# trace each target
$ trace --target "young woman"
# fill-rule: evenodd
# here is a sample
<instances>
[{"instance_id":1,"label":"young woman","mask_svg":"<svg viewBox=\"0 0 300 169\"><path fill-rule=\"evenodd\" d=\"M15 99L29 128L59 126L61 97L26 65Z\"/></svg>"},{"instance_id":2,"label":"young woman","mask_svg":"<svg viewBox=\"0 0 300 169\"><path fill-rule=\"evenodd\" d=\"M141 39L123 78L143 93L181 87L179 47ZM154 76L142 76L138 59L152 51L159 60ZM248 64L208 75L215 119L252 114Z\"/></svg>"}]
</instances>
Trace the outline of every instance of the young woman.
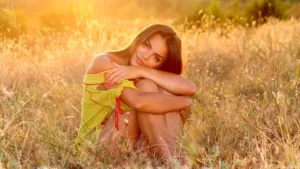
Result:
<instances>
[{"instance_id":1,"label":"young woman","mask_svg":"<svg viewBox=\"0 0 300 169\"><path fill-rule=\"evenodd\" d=\"M165 159L172 159L176 154L176 148L178 145L178 139L182 132L182 127L187 117L190 104L187 96L195 94L196 88L194 84L180 75L182 70L181 47L181 42L173 29L168 26L160 24L155 24L147 27L138 34L131 44L122 50L109 52L101 54L95 57L89 66L85 77L83 83L84 90L82 102L82 117L77 142L77 149L81 151L96 144L99 140L110 144L111 129L115 128L115 133L119 133L123 136L127 137L134 141L138 139L138 136L142 133L151 147L151 151L156 155Z\"/></svg>"}]
</instances>

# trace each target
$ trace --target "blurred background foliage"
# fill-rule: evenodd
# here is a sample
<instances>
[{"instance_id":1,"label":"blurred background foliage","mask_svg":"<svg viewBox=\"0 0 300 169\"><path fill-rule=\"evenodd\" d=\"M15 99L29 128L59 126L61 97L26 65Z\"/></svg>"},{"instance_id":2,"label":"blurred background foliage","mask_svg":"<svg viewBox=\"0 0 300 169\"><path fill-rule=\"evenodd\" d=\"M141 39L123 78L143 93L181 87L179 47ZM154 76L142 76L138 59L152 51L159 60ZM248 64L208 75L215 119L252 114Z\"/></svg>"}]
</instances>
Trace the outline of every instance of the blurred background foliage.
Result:
<instances>
[{"instance_id":1,"label":"blurred background foliage","mask_svg":"<svg viewBox=\"0 0 300 169\"><path fill-rule=\"evenodd\" d=\"M15 37L23 33L29 33L33 31L48 28L54 31L64 31L70 29L80 29L85 22L89 20L95 20L100 21L108 18L125 20L148 19L154 18L165 19L172 19L175 24L184 24L186 29L194 26L199 27L205 27L205 25L213 26L215 24L223 24L228 22L244 26L255 26L265 23L269 17L274 17L280 19L286 19L291 17L300 18L300 0L109 0L42 0L31 0L29 3L23 0L0 0L0 36ZM213 18L214 24L210 24Z\"/></svg>"}]
</instances>

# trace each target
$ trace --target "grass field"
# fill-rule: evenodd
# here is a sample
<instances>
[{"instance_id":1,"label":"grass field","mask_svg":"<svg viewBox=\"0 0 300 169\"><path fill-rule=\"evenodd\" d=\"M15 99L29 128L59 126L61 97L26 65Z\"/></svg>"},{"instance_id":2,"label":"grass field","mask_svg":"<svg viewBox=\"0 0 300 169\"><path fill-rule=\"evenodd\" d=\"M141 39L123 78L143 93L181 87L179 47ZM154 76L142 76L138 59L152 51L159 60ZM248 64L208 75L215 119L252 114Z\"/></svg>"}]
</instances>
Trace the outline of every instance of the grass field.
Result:
<instances>
[{"instance_id":1,"label":"grass field","mask_svg":"<svg viewBox=\"0 0 300 169\"><path fill-rule=\"evenodd\" d=\"M192 110L185 128L185 135L182 142L187 155L189 168L300 168L300 31L300 21L295 20L283 21L272 20L266 24L256 28L233 27L207 30L195 29L184 31L180 27L175 27L182 40L184 61L184 76L196 83L198 89L195 95L191 98ZM153 21L144 22L136 20L131 22L88 22L83 30L71 30L66 33L51 33L46 29L31 35L25 35L16 40L2 38L0 42L0 168L64 168L71 163L80 165L86 168L114 168L118 157L110 156L104 151L105 160L85 160L73 154L71 150L79 124L81 107L80 102L82 95L82 80L88 64L97 53L120 48L129 43L139 30ZM130 156L122 156L127 162L120 168L156 168L160 166L155 159L148 159L138 151ZM169 168L180 168L179 164L174 162Z\"/></svg>"}]
</instances>

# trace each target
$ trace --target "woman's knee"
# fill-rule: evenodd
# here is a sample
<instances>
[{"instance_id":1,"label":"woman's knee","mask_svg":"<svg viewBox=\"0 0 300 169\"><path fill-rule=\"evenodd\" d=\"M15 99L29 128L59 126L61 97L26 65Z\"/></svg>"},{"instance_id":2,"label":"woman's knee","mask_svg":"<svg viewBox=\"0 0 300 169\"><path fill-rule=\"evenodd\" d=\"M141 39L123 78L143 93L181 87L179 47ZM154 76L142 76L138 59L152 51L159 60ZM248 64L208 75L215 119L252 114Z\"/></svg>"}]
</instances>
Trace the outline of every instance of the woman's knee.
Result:
<instances>
[{"instance_id":1,"label":"woman's knee","mask_svg":"<svg viewBox=\"0 0 300 169\"><path fill-rule=\"evenodd\" d=\"M143 79L139 81L136 83L136 87L140 90L138 91L147 92L158 92L159 90L159 88L155 82L149 79Z\"/></svg>"}]
</instances>

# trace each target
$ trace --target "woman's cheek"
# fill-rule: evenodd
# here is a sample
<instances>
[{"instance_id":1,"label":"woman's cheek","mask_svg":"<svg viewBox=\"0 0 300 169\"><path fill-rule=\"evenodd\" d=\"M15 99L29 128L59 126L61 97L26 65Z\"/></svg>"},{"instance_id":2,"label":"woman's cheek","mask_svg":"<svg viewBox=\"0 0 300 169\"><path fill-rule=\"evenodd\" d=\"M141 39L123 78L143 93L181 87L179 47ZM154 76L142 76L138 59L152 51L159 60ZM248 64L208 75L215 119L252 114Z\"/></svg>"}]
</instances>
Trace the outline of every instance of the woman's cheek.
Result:
<instances>
[{"instance_id":1,"label":"woman's cheek","mask_svg":"<svg viewBox=\"0 0 300 169\"><path fill-rule=\"evenodd\" d=\"M148 66L155 69L159 67L159 66L160 65L155 62L151 62L150 66Z\"/></svg>"},{"instance_id":2,"label":"woman's cheek","mask_svg":"<svg viewBox=\"0 0 300 169\"><path fill-rule=\"evenodd\" d=\"M130 63L130 65L135 66L137 65L137 62L136 57L132 57L134 58L131 58Z\"/></svg>"},{"instance_id":3,"label":"woman's cheek","mask_svg":"<svg viewBox=\"0 0 300 169\"><path fill-rule=\"evenodd\" d=\"M143 53L147 52L148 49L146 47L142 46L141 46L137 48L137 51L141 53Z\"/></svg>"}]
</instances>

